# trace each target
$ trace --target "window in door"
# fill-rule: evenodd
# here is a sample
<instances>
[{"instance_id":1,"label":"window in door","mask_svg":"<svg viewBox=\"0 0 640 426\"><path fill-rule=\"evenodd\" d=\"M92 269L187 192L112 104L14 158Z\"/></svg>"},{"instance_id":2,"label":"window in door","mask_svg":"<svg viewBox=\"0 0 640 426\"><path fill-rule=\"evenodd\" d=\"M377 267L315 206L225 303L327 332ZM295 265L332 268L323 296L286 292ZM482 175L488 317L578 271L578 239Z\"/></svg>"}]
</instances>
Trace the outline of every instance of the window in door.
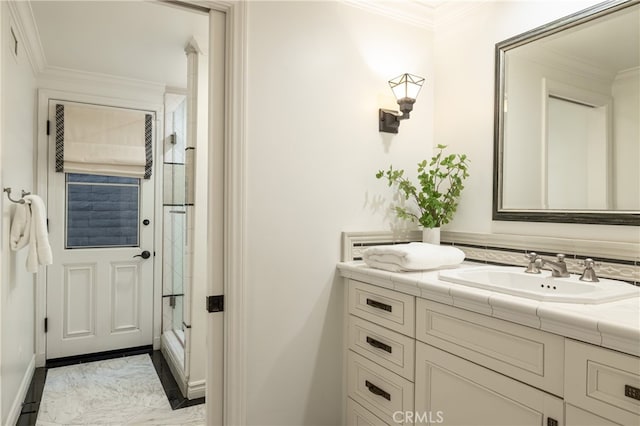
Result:
<instances>
[{"instance_id":1,"label":"window in door","mask_svg":"<svg viewBox=\"0 0 640 426\"><path fill-rule=\"evenodd\" d=\"M81 248L132 247L139 246L140 179L124 177L66 173L66 232L65 245L66 249Z\"/></svg>"}]
</instances>

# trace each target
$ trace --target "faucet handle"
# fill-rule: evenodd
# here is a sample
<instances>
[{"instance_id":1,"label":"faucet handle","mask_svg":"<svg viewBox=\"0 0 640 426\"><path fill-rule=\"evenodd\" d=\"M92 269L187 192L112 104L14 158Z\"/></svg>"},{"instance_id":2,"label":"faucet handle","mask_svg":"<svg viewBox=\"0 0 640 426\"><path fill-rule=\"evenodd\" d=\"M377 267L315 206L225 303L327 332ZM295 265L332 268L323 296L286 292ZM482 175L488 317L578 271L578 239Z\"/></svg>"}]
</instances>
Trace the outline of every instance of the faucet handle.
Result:
<instances>
[{"instance_id":1,"label":"faucet handle","mask_svg":"<svg viewBox=\"0 0 640 426\"><path fill-rule=\"evenodd\" d=\"M560 253L556 255L557 261L560 262L564 262L565 256L566 258L565 254Z\"/></svg>"},{"instance_id":2,"label":"faucet handle","mask_svg":"<svg viewBox=\"0 0 640 426\"><path fill-rule=\"evenodd\" d=\"M599 266L600 264L596 262L591 258L586 258L583 262L579 263L583 266L586 266L580 278L578 278L582 281L593 282L599 282L599 279L596 274L594 270L594 266Z\"/></svg>"},{"instance_id":3,"label":"faucet handle","mask_svg":"<svg viewBox=\"0 0 640 426\"><path fill-rule=\"evenodd\" d=\"M580 262L580 266L584 266L585 268L590 269L596 268L600 266L600 262L595 262L594 259L590 258L586 258L585 260Z\"/></svg>"},{"instance_id":4,"label":"faucet handle","mask_svg":"<svg viewBox=\"0 0 640 426\"><path fill-rule=\"evenodd\" d=\"M538 269L542 266L539 264L540 256L536 255L538 254L534 252L528 252L530 253L525 253L524 257L529 261L529 263L525 271L523 272L527 273L536 274L540 274L540 269Z\"/></svg>"},{"instance_id":5,"label":"faucet handle","mask_svg":"<svg viewBox=\"0 0 640 426\"><path fill-rule=\"evenodd\" d=\"M534 252L524 253L524 257L531 262L534 262L538 256L537 253Z\"/></svg>"}]
</instances>

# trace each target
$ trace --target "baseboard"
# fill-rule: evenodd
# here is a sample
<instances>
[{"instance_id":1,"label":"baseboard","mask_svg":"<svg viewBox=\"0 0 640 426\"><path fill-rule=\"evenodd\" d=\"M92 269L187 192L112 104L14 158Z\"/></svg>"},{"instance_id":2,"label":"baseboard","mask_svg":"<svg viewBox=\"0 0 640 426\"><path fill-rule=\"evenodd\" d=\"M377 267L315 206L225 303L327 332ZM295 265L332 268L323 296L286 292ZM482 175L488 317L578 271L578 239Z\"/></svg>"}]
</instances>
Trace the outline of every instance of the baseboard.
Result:
<instances>
[{"instance_id":1,"label":"baseboard","mask_svg":"<svg viewBox=\"0 0 640 426\"><path fill-rule=\"evenodd\" d=\"M25 373L8 415L6 425L15 425L19 417L22 410L22 405L24 401L25 397L30 386L35 369L36 358L34 353Z\"/></svg>"},{"instance_id":2,"label":"baseboard","mask_svg":"<svg viewBox=\"0 0 640 426\"><path fill-rule=\"evenodd\" d=\"M175 350L174 346L165 333L163 333L162 340L161 351L165 358L170 369L183 396L187 398L187 379L184 374L184 368L182 362L180 362L179 357Z\"/></svg>"},{"instance_id":3,"label":"baseboard","mask_svg":"<svg viewBox=\"0 0 640 426\"><path fill-rule=\"evenodd\" d=\"M35 367L44 367L46 364L46 354L44 353L40 353L35 355Z\"/></svg>"},{"instance_id":4,"label":"baseboard","mask_svg":"<svg viewBox=\"0 0 640 426\"><path fill-rule=\"evenodd\" d=\"M205 397L206 388L206 384L205 380L200 380L196 381L190 382L189 381L187 391L187 398L191 400L194 399Z\"/></svg>"}]
</instances>

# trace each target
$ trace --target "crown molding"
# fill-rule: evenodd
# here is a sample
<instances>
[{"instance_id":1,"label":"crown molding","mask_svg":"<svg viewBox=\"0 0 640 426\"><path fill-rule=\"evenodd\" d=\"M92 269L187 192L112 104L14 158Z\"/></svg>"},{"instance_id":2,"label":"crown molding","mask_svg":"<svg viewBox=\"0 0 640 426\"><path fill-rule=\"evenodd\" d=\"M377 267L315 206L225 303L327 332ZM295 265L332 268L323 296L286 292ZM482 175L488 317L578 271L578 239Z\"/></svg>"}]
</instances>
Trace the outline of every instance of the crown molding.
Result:
<instances>
[{"instance_id":1,"label":"crown molding","mask_svg":"<svg viewBox=\"0 0 640 426\"><path fill-rule=\"evenodd\" d=\"M104 89L110 89L121 91L135 91L139 93L154 96L163 96L167 86L163 83L147 81L105 74L70 69L59 67L47 66L38 76L38 80L43 83L43 87L52 86L57 86L49 83L66 83L76 85L83 84Z\"/></svg>"},{"instance_id":2,"label":"crown molding","mask_svg":"<svg viewBox=\"0 0 640 426\"><path fill-rule=\"evenodd\" d=\"M345 4L363 10L390 18L401 22L434 31L437 31L455 23L455 21L467 15L492 0L464 0L460 1L448 0L398 0L394 1L388 0L340 0Z\"/></svg>"},{"instance_id":3,"label":"crown molding","mask_svg":"<svg viewBox=\"0 0 640 426\"><path fill-rule=\"evenodd\" d=\"M466 0L462 1L446 0L440 3L436 8L435 23L434 28L436 32L443 30L455 24L455 22L471 14L476 10L484 6L488 3L495 1L493 0Z\"/></svg>"},{"instance_id":4,"label":"crown molding","mask_svg":"<svg viewBox=\"0 0 640 426\"><path fill-rule=\"evenodd\" d=\"M43 48L40 41L40 37L33 12L29 1L8 0L7 3L9 10L17 28L16 28L23 43L24 50L31 65L34 75L37 75L46 68L46 59Z\"/></svg>"},{"instance_id":5,"label":"crown molding","mask_svg":"<svg viewBox=\"0 0 640 426\"><path fill-rule=\"evenodd\" d=\"M382 1L360 0L341 0L341 2L347 5L379 15L387 17L404 23L431 30L434 30L435 4L443 2L437 2L420 0L412 1L405 0L397 1Z\"/></svg>"}]
</instances>

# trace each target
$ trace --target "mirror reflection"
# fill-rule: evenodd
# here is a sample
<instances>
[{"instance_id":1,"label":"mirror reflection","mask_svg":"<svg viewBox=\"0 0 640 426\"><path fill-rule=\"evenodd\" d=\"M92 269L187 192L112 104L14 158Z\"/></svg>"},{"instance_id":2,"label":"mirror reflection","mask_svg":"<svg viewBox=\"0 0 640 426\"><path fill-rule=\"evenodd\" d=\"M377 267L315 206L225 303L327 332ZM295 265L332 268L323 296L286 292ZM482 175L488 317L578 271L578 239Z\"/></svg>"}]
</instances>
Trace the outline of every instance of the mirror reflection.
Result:
<instances>
[{"instance_id":1,"label":"mirror reflection","mask_svg":"<svg viewBox=\"0 0 640 426\"><path fill-rule=\"evenodd\" d=\"M640 212L640 4L627 1L605 12L598 11L551 25L497 44L497 71L502 78L497 81L497 152L502 154L498 159L497 211L562 212Z\"/></svg>"}]
</instances>

